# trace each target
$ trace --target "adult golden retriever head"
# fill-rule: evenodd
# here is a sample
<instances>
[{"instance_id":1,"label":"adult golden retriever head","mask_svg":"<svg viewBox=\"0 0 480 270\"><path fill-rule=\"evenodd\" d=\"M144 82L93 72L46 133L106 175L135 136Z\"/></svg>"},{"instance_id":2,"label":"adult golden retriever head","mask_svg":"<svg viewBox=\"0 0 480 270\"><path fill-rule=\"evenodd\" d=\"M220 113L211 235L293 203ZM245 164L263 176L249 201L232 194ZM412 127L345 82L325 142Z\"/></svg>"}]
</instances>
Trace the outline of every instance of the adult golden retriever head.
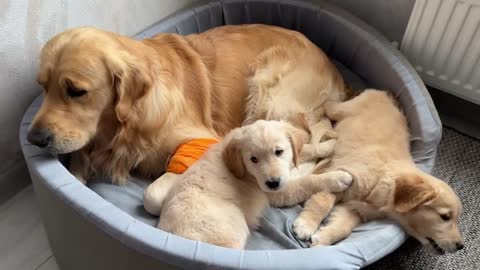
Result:
<instances>
[{"instance_id":1,"label":"adult golden retriever head","mask_svg":"<svg viewBox=\"0 0 480 270\"><path fill-rule=\"evenodd\" d=\"M461 209L461 204L459 199L449 185L442 181L424 173L419 172L417 173L410 173L399 176L396 181L395 197L394 202L394 210L396 214L396 219L402 224L409 234L414 237L424 245L429 247L438 253L442 254L445 252L454 252L463 248L462 238L459 231L458 226L459 217Z\"/></svg>"},{"instance_id":2,"label":"adult golden retriever head","mask_svg":"<svg viewBox=\"0 0 480 270\"><path fill-rule=\"evenodd\" d=\"M45 98L30 127L27 137L31 143L55 153L68 153L81 149L100 133L104 135L110 134L112 139L121 126L132 125L136 122L145 123L151 117L151 113L145 112L141 102L151 91L154 86L154 77L152 64L146 56L149 48L140 42L111 33L92 28L76 28L59 34L46 43L41 53L37 81L43 86Z\"/></svg>"},{"instance_id":3,"label":"adult golden retriever head","mask_svg":"<svg viewBox=\"0 0 480 270\"><path fill-rule=\"evenodd\" d=\"M259 187L266 192L272 192L280 190L289 178L292 165L297 165L297 158L304 144L309 138L309 134L305 131L297 128L287 122L258 120L252 124L236 129L226 138L227 144L223 151L223 159L227 168L239 179L251 176L255 179Z\"/></svg>"}]
</instances>

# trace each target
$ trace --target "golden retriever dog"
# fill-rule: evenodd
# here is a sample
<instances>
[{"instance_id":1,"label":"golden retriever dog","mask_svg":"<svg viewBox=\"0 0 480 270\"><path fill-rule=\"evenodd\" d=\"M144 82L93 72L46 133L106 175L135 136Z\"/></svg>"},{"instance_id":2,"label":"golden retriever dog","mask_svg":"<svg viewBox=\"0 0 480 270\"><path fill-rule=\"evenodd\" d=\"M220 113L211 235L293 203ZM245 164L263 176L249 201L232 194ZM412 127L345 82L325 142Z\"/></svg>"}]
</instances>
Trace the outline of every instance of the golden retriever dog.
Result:
<instances>
[{"instance_id":1,"label":"golden retriever dog","mask_svg":"<svg viewBox=\"0 0 480 270\"><path fill-rule=\"evenodd\" d=\"M260 120L248 125L235 129L227 135L223 141L211 147L204 156L177 179L166 198L161 209L161 216L158 227L163 230L190 239L226 247L240 249L244 248L250 229L256 226L259 218L264 210L269 204L267 193L281 192L285 190L294 191L304 183L313 192L325 191L330 192L339 192L344 190L350 185L352 181L340 181L336 178L319 181L307 178L303 180L290 180L290 172L296 163L304 143L308 141L309 137L308 133L286 122Z\"/></svg>"},{"instance_id":2,"label":"golden retriever dog","mask_svg":"<svg viewBox=\"0 0 480 270\"><path fill-rule=\"evenodd\" d=\"M56 35L42 49L37 81L44 87L45 98L28 131L28 139L31 143L55 153L71 153L70 170L76 177L84 181L94 172L110 176L118 183L124 182L133 170L140 176L150 178L158 177L164 173L170 157L180 145L197 138L207 138L220 139L232 129L241 125L246 117L247 79L251 72L250 65L265 52L277 47L297 53L307 60L301 67L315 71L316 94L312 95L300 89L292 89L294 96L308 100L317 106L330 96L332 100L343 99L346 94L343 79L334 66L322 51L300 33L273 26L257 25L221 26L203 33L184 36L173 34L160 34L148 39L139 41L120 35L92 28L75 28ZM298 79L310 80L304 76Z\"/></svg>"},{"instance_id":3,"label":"golden retriever dog","mask_svg":"<svg viewBox=\"0 0 480 270\"><path fill-rule=\"evenodd\" d=\"M302 239L311 238L312 246L330 245L347 237L355 226L367 220L387 217L397 221L412 236L426 246L432 247L439 252L454 252L463 248L462 239L457 226L461 209L461 203L455 193L445 182L423 172L416 167L410 154L409 136L406 118L396 105L393 99L385 91L367 90L356 97L343 103L329 103L325 105L327 116L337 122L335 128L338 138L330 163L319 169L324 175L342 171L353 175L353 183L346 191L333 194L322 192L315 195L306 202L304 210L294 224L294 232ZM338 204L334 207L326 225L318 228L320 223L328 214L336 199Z\"/></svg>"}]
</instances>

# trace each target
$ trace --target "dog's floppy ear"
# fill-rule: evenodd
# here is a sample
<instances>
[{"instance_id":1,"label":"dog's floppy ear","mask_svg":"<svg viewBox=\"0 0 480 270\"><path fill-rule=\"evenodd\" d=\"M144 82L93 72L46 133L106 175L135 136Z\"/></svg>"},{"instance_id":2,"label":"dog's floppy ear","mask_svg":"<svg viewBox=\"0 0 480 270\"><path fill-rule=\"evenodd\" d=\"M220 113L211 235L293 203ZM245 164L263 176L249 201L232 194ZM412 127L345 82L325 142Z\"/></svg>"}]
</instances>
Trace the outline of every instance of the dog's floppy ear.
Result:
<instances>
[{"instance_id":1,"label":"dog's floppy ear","mask_svg":"<svg viewBox=\"0 0 480 270\"><path fill-rule=\"evenodd\" d=\"M139 59L133 55L123 52L119 52L118 55L109 55L106 60L112 79L112 87L115 92L116 96L115 112L119 121L122 123L126 122L133 112L134 107L140 99L146 95L153 88L153 79L152 70L150 69L146 58Z\"/></svg>"},{"instance_id":2,"label":"dog's floppy ear","mask_svg":"<svg viewBox=\"0 0 480 270\"><path fill-rule=\"evenodd\" d=\"M241 152L241 131L237 129L237 130L232 131L230 138L227 138L227 144L223 150L222 156L225 164L228 169L232 173L238 178L244 178L246 173L246 169L243 160Z\"/></svg>"},{"instance_id":3,"label":"dog's floppy ear","mask_svg":"<svg viewBox=\"0 0 480 270\"><path fill-rule=\"evenodd\" d=\"M286 128L289 140L292 148L293 156L293 162L296 167L298 164L298 156L299 156L304 144L306 143L309 138L309 134L306 130L300 129L288 123L285 123Z\"/></svg>"},{"instance_id":4,"label":"dog's floppy ear","mask_svg":"<svg viewBox=\"0 0 480 270\"><path fill-rule=\"evenodd\" d=\"M423 180L421 176L414 173L410 173L408 174L403 174L396 178L396 182L394 200L394 208L396 212L403 214L408 212L419 206L424 204L429 201L433 200L437 195L437 194L434 188Z\"/></svg>"}]
</instances>

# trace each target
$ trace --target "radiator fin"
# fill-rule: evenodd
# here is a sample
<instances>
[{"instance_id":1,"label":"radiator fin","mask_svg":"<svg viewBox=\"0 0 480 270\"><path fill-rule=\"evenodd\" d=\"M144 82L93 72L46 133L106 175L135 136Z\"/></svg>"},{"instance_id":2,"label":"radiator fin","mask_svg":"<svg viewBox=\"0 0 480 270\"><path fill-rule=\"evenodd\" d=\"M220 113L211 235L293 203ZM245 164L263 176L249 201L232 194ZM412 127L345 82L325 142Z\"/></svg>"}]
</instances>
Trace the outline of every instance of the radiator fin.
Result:
<instances>
[{"instance_id":1,"label":"radiator fin","mask_svg":"<svg viewBox=\"0 0 480 270\"><path fill-rule=\"evenodd\" d=\"M414 7L406 32L401 45L401 51L409 60L426 83L435 87L471 101L480 104L480 0L417 0Z\"/></svg>"}]
</instances>

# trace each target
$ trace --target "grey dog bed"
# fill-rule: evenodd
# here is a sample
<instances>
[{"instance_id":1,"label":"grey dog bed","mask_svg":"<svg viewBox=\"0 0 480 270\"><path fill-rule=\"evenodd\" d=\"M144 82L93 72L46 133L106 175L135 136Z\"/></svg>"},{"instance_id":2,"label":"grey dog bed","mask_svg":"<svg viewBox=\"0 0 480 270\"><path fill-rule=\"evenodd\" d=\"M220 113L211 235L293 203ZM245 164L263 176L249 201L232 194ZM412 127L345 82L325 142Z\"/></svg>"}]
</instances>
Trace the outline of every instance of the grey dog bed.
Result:
<instances>
[{"instance_id":1,"label":"grey dog bed","mask_svg":"<svg viewBox=\"0 0 480 270\"><path fill-rule=\"evenodd\" d=\"M50 243L58 263L62 269L281 269L358 269L375 261L389 253L402 244L407 237L400 227L388 221L379 221L367 223L355 229L354 233L345 240L333 246L311 249L296 239L291 231L291 225L302 206L283 209L268 209L258 230L251 235L246 251L232 250L182 238L156 229L157 218L149 215L142 208L142 193L149 182L133 178L125 187L108 184L108 179L98 179L87 186L82 185L67 171L58 158L28 143L25 138L27 129L42 101L42 97L38 97L29 108L21 123L20 139L25 158L31 175ZM441 124L431 100L421 80L409 64L388 41L367 25L351 15L327 4L313 4L301 1L237 1L212 1L180 12L158 23L139 34L136 38L146 38L160 32L170 32L182 34L201 32L220 25L229 24L260 23L276 25L302 32L328 54L354 88L372 87L391 90L399 100L410 124L412 153L418 166L426 172L430 172L434 164L437 146L441 136Z\"/></svg>"}]
</instances>

